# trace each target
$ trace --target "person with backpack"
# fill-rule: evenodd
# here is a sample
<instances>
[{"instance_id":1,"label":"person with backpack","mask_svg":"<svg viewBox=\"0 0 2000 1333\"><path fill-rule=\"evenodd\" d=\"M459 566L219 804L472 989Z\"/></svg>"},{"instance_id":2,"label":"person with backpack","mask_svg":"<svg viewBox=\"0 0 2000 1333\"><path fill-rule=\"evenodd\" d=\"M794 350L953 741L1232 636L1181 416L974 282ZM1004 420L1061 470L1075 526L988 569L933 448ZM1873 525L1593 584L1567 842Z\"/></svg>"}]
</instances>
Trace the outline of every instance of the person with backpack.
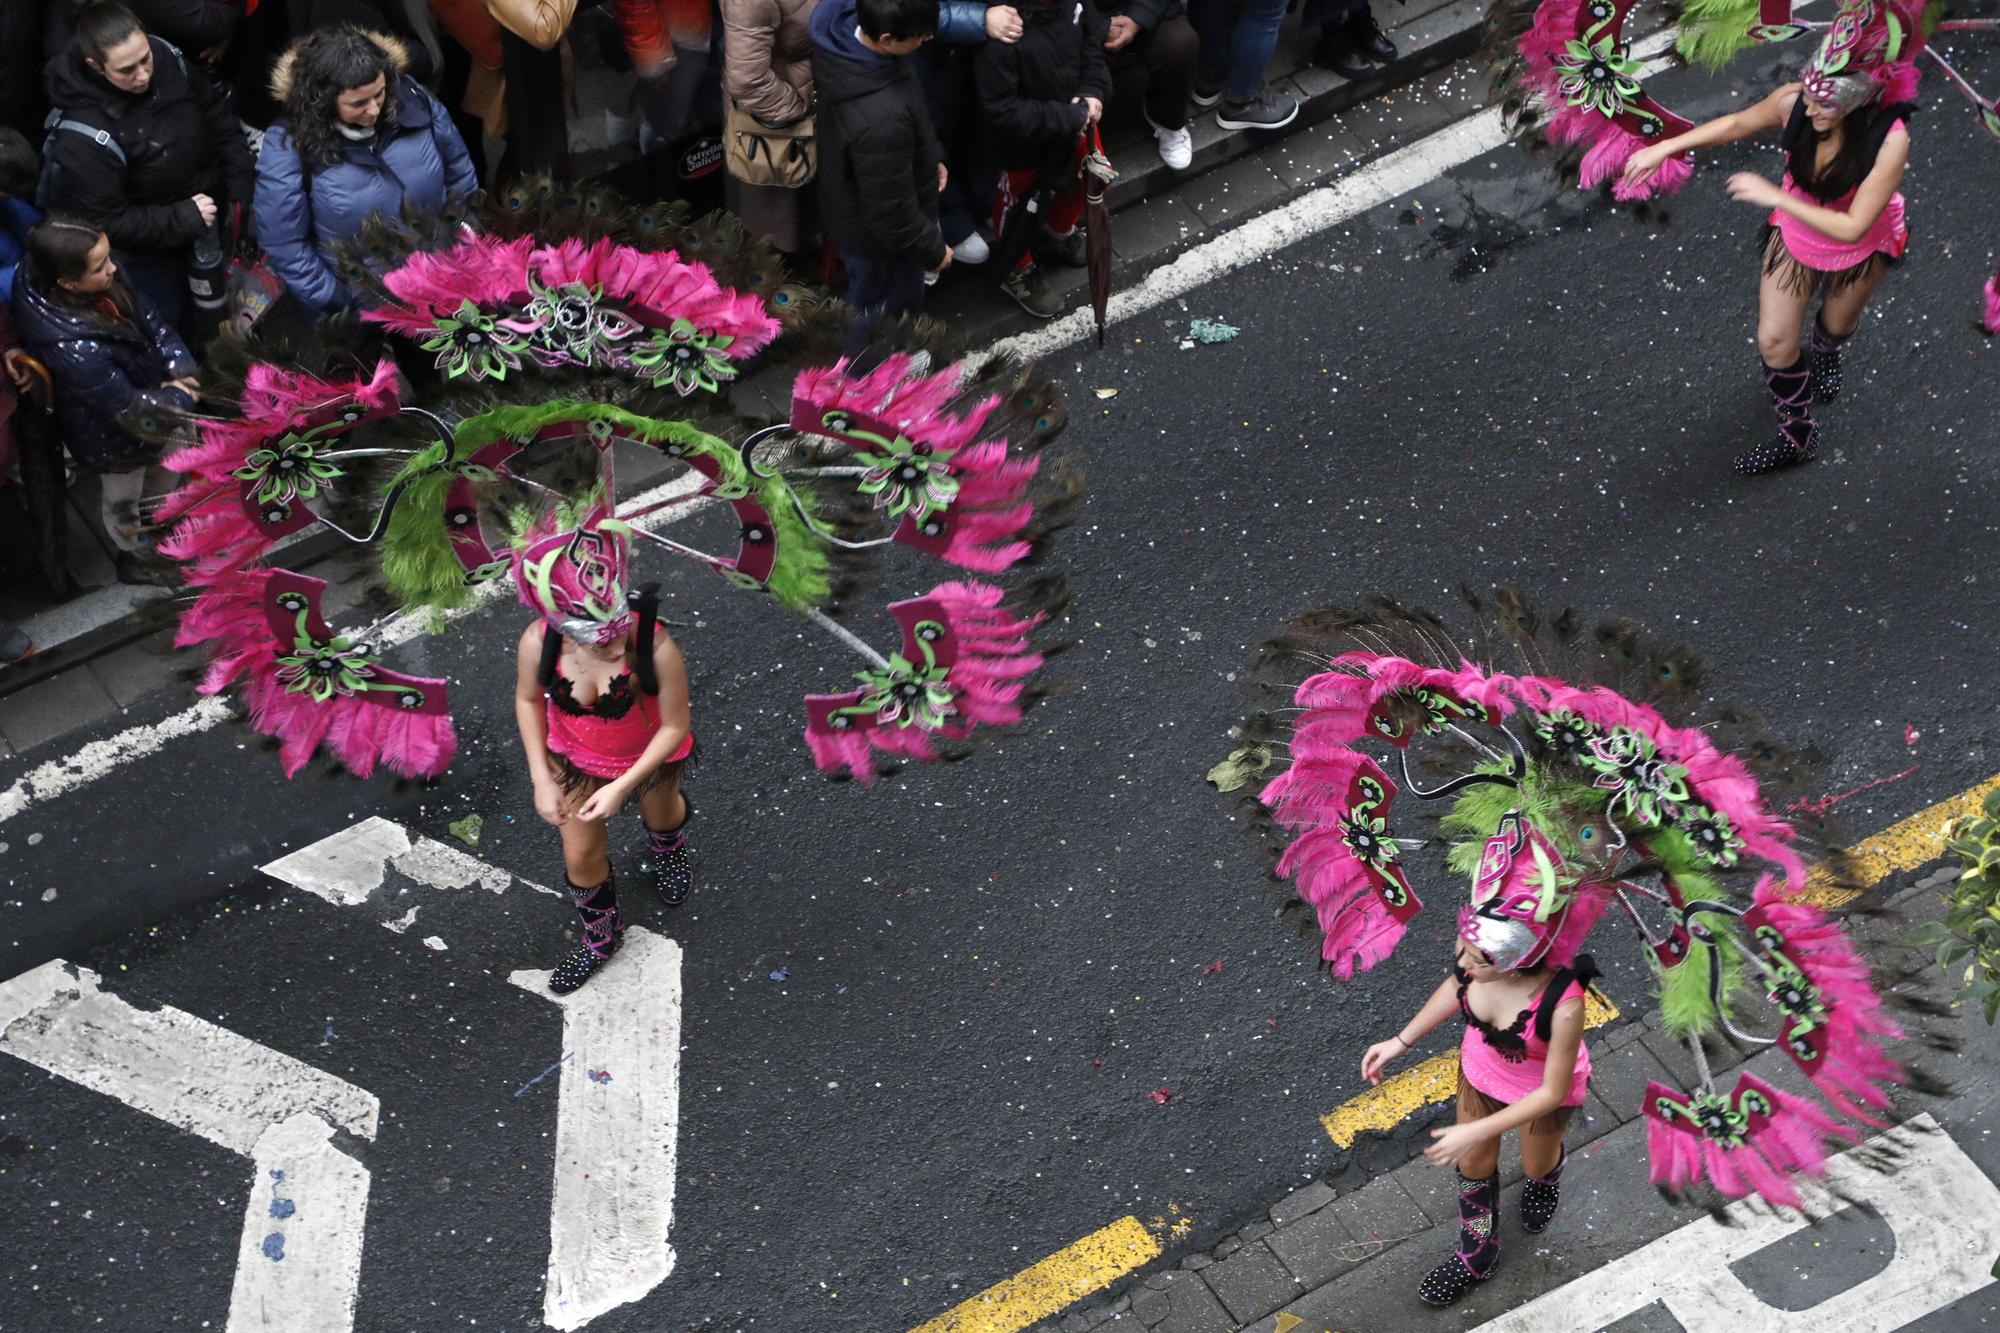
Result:
<instances>
[{"instance_id":1,"label":"person with backpack","mask_svg":"<svg viewBox=\"0 0 2000 1333\"><path fill-rule=\"evenodd\" d=\"M181 330L189 327L190 277L204 284L204 302L219 310L222 233L231 227L232 211L249 201L254 175L253 158L225 93L170 43L148 34L130 10L114 0L99 0L80 11L69 45L48 70L48 92L52 105L37 203L45 210L69 213L99 225L110 238L118 266L168 323Z\"/></svg>"},{"instance_id":2,"label":"person with backpack","mask_svg":"<svg viewBox=\"0 0 2000 1333\"><path fill-rule=\"evenodd\" d=\"M124 414L134 407L192 408L198 384L196 363L185 342L120 270L108 234L85 219L54 214L34 228L17 272L10 307L27 351L47 368L53 380L56 411L66 445L80 466L100 476L101 511L120 583L170 585L178 581L174 565L149 550L148 498L166 494L170 475L158 466L159 447L141 441L123 423Z\"/></svg>"},{"instance_id":3,"label":"person with backpack","mask_svg":"<svg viewBox=\"0 0 2000 1333\"><path fill-rule=\"evenodd\" d=\"M258 235L289 296L317 317L352 303L335 261L335 246L356 234L373 214L394 220L438 212L449 196L469 193L479 188L474 163L444 106L408 73L409 56L402 42L384 34L346 26L310 34L290 47L272 72L271 93L286 109L267 131L258 163L254 210Z\"/></svg>"}]
</instances>

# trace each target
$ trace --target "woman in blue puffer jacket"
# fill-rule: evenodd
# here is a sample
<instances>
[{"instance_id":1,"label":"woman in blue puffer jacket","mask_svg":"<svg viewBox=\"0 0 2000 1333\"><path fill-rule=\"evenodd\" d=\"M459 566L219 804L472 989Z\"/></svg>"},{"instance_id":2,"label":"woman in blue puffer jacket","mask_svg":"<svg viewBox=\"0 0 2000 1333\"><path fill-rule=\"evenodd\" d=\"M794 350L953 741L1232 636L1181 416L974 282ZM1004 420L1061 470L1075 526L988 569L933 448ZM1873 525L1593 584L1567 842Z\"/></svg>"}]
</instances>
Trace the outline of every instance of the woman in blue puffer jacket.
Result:
<instances>
[{"instance_id":1,"label":"woman in blue puffer jacket","mask_svg":"<svg viewBox=\"0 0 2000 1333\"><path fill-rule=\"evenodd\" d=\"M270 91L286 112L266 132L258 164L254 208L257 236L291 295L318 316L351 303L333 255L335 244L357 234L371 214L414 217L440 210L448 196L474 191L478 185L473 162L443 106L406 72L410 60L403 44L390 37L349 26L313 33L292 46L274 67Z\"/></svg>"}]
</instances>

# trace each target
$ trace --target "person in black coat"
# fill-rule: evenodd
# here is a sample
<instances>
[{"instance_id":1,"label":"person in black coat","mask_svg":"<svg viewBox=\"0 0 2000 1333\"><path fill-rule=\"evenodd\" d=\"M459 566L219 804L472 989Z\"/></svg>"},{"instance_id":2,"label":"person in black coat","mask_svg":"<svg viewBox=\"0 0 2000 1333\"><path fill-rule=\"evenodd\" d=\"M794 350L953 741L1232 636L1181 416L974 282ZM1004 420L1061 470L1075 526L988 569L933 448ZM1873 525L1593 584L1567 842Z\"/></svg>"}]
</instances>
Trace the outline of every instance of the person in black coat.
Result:
<instances>
[{"instance_id":1,"label":"person in black coat","mask_svg":"<svg viewBox=\"0 0 2000 1333\"><path fill-rule=\"evenodd\" d=\"M1083 234L1079 224L1084 208L1080 170L1085 132L1100 120L1112 94L1106 57L1107 21L1090 0L1025 0L1020 9L1025 31L1016 44L986 43L974 55L975 86L989 155L1002 172L993 226L1004 237L1006 220L1020 202L1041 191L1053 195L1042 216L1044 236L1023 253L1001 289L1032 315L1050 319L1062 312L1063 302L1048 289L1034 261L1035 248L1054 261L1077 266L1084 262Z\"/></svg>"},{"instance_id":2,"label":"person in black coat","mask_svg":"<svg viewBox=\"0 0 2000 1333\"><path fill-rule=\"evenodd\" d=\"M245 15L242 0L121 0L150 35L164 39L179 48L188 57L206 66L213 66L219 60ZM54 0L50 8L49 41L52 54L68 44L74 33L79 11L88 7L92 0Z\"/></svg>"},{"instance_id":3,"label":"person in black coat","mask_svg":"<svg viewBox=\"0 0 2000 1333\"><path fill-rule=\"evenodd\" d=\"M938 12L937 0L821 0L811 19L820 153L818 179L823 220L849 274L848 302L860 312L845 349L851 358L866 348L874 322L883 315L913 312L922 306L924 274L948 267L952 255L938 222L939 196L947 179L941 146L934 132L921 87L906 59L935 34Z\"/></svg>"},{"instance_id":4,"label":"person in black coat","mask_svg":"<svg viewBox=\"0 0 2000 1333\"><path fill-rule=\"evenodd\" d=\"M1106 0L1108 65L1118 101L1140 100L1163 162L1171 169L1184 170L1192 164L1192 137L1189 128L1189 101L1195 87L1200 50L1199 38L1186 15L1183 0Z\"/></svg>"},{"instance_id":5,"label":"person in black coat","mask_svg":"<svg viewBox=\"0 0 2000 1333\"><path fill-rule=\"evenodd\" d=\"M121 420L129 409L145 406L191 408L198 385L196 364L184 341L118 270L108 237L95 225L73 217L51 216L33 229L14 284L10 307L26 349L50 371L56 410L67 448L80 466L99 475L105 531L116 549L118 578L127 583L172 582L171 565L149 552L148 498L166 494L172 476L158 466L159 449L130 434Z\"/></svg>"},{"instance_id":6,"label":"person in black coat","mask_svg":"<svg viewBox=\"0 0 2000 1333\"><path fill-rule=\"evenodd\" d=\"M48 91L64 122L51 131L42 205L93 221L109 235L121 269L171 324L181 328L188 303L189 259L194 246L231 221L231 205L248 206L254 186L254 167L248 146L222 92L173 45L146 33L133 14L118 3L97 3L81 11L68 51L49 68Z\"/></svg>"}]
</instances>

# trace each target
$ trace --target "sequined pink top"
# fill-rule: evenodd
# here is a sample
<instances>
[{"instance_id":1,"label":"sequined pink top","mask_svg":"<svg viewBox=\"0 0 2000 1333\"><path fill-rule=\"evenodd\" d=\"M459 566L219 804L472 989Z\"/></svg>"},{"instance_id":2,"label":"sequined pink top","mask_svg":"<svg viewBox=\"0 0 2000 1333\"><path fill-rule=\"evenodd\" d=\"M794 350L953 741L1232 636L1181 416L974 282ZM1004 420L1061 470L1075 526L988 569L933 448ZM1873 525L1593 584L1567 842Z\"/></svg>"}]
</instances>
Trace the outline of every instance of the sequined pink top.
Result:
<instances>
[{"instance_id":1,"label":"sequined pink top","mask_svg":"<svg viewBox=\"0 0 2000 1333\"><path fill-rule=\"evenodd\" d=\"M1535 1014L1543 996L1539 993L1508 1029L1490 1038L1486 1026L1468 1017L1461 1049L1461 1067L1467 1083L1496 1102L1512 1104L1538 1090L1542 1085L1549 1045L1535 1032ZM1560 1105L1570 1107L1582 1104L1591 1067L1587 1046L1580 1043L1569 1092ZM1584 984L1574 980L1565 988L1558 1005L1584 996ZM1461 989L1461 1009L1465 1008Z\"/></svg>"},{"instance_id":2,"label":"sequined pink top","mask_svg":"<svg viewBox=\"0 0 2000 1333\"><path fill-rule=\"evenodd\" d=\"M598 778L613 779L623 776L640 757L658 731L661 722L657 697L639 689L635 674L630 668L614 676L588 708L574 701L571 681L562 674L558 657L554 677L545 696L547 747L551 753L561 754L582 771ZM691 731L665 763L687 759L694 745Z\"/></svg>"},{"instance_id":3,"label":"sequined pink top","mask_svg":"<svg viewBox=\"0 0 2000 1333\"><path fill-rule=\"evenodd\" d=\"M1854 242L1838 241L1780 209L1774 209L1769 220L1777 228L1789 253L1803 266L1823 272L1835 272L1853 267L1877 252L1899 258L1907 246L1909 234L1906 219L1904 198L1900 192L1894 194L1865 234ZM1798 186L1788 172L1783 178L1781 188L1787 194L1804 202L1842 213L1851 209L1858 187L1833 201L1820 201ZM1904 122L1897 120L1889 132L1904 129Z\"/></svg>"}]
</instances>

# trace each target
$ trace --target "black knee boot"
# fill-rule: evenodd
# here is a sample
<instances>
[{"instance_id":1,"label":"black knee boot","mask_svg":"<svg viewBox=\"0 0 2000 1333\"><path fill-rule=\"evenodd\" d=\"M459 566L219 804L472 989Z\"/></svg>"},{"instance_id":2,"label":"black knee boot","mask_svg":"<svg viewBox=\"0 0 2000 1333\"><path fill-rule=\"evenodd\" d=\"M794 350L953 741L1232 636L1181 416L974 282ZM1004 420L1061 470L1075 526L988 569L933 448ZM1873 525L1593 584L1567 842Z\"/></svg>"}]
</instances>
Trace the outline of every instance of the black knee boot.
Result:
<instances>
[{"instance_id":1,"label":"black knee boot","mask_svg":"<svg viewBox=\"0 0 2000 1333\"><path fill-rule=\"evenodd\" d=\"M670 909L680 907L689 897L693 885L694 855L686 831L692 818L692 804L683 796L685 810L682 822L671 830L656 830L648 827L648 843L651 869L654 876L656 889L663 904Z\"/></svg>"},{"instance_id":2,"label":"black knee boot","mask_svg":"<svg viewBox=\"0 0 2000 1333\"><path fill-rule=\"evenodd\" d=\"M1765 364L1764 374L1778 420L1778 430L1772 438L1754 449L1736 456L1734 466L1742 475L1758 475L1789 465L1807 462L1816 456L1819 445L1816 423L1812 415L1813 398L1807 357L1802 352L1792 365L1781 369Z\"/></svg>"},{"instance_id":3,"label":"black knee boot","mask_svg":"<svg viewBox=\"0 0 2000 1333\"><path fill-rule=\"evenodd\" d=\"M1842 370L1841 363L1842 347L1851 335L1834 335L1825 328L1822 311L1815 319L1809 350L1811 393L1813 401L1817 403L1831 402L1838 398L1842 387Z\"/></svg>"},{"instance_id":4,"label":"black knee boot","mask_svg":"<svg viewBox=\"0 0 2000 1333\"><path fill-rule=\"evenodd\" d=\"M1486 1280L1496 1270L1500 1249L1495 1227L1499 1194L1497 1166L1494 1174L1476 1182L1459 1175L1460 1231L1456 1253L1425 1277L1417 1293L1425 1303L1441 1308L1453 1304L1477 1283Z\"/></svg>"},{"instance_id":5,"label":"black knee boot","mask_svg":"<svg viewBox=\"0 0 2000 1333\"><path fill-rule=\"evenodd\" d=\"M1529 1177L1524 1182L1521 1198L1521 1223L1524 1230L1530 1233L1541 1233L1550 1225L1558 1209L1560 1200L1560 1181L1566 1161L1566 1147L1556 1165L1547 1176L1539 1178Z\"/></svg>"},{"instance_id":6,"label":"black knee boot","mask_svg":"<svg viewBox=\"0 0 2000 1333\"><path fill-rule=\"evenodd\" d=\"M618 951L626 924L618 909L614 875L608 875L602 884L586 888L569 881L568 889L582 923L582 942L568 953L550 974L548 986L552 994L565 995L577 989Z\"/></svg>"}]
</instances>

